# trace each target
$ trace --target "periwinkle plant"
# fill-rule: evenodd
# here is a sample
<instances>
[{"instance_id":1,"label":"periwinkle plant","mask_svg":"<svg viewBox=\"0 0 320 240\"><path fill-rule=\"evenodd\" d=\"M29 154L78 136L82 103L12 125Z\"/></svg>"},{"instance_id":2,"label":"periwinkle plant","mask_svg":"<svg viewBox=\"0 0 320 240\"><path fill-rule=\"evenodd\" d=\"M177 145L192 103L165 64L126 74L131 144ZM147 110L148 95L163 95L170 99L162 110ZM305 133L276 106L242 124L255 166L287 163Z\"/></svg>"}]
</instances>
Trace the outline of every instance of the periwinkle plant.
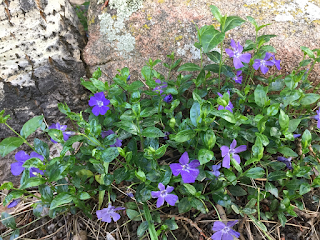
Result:
<instances>
[{"instance_id":1,"label":"periwinkle plant","mask_svg":"<svg viewBox=\"0 0 320 240\"><path fill-rule=\"evenodd\" d=\"M12 183L4 183L0 188L10 190L3 204L12 206L30 196L37 198L35 213L40 205L50 208L49 216L54 217L64 212L80 208L88 217L98 218L106 222L132 220L142 220L137 236L142 237L148 228L151 240L163 237L176 226L173 219L164 219L167 212L183 214L194 208L192 215L205 214L217 203L240 218L246 215L259 226L261 232L267 232L267 227L259 220L278 219L284 227L288 216L296 216L293 206L301 207L300 198L314 187L320 187L320 177L315 175L315 171L320 171L318 136L320 124L319 94L311 93L308 77L316 63L320 63L320 49L301 48L304 53L304 58L296 69L286 77L279 74L281 60L276 59L274 48L267 44L274 35L259 35L259 30L268 25L259 26L252 17L246 17L255 27L256 39L240 44L239 40L231 39L231 49L223 49L226 33L246 21L236 16L222 16L218 8L211 6L211 11L221 27L216 30L212 24L198 28L196 47L200 49L201 57L205 54L213 61L210 65L186 63L178 67L182 59L175 59L174 52L168 56L172 64L164 63L169 72L166 77L156 69L161 60L149 60L141 70L142 80L132 79L128 68L121 69L110 84L100 81L102 72L98 68L88 82L81 79L81 84L92 92L88 109L79 113L72 112L66 104L59 103L58 108L73 122L72 127L53 122L47 129L41 115L28 121L17 136L4 139L0 144L0 153L3 157L25 144L30 148L25 152L19 151L16 156L17 162L12 164L12 174L22 175L20 188L15 188ZM225 223L217 220L212 229L212 239L230 239L234 236L239 238L239 233L231 228L237 221ZM40 127L51 141L46 142L37 138L31 143L27 137L35 132ZM119 193L118 183L124 188L125 206L113 207ZM48 143L62 145L60 156L51 157ZM270 212L264 212L258 207L263 198L274 206ZM4 109L0 114L0 122L13 130L8 123L9 116L4 116ZM38 187L40 196L27 190L31 187ZM271 67L276 73L265 78ZM232 195L245 198L237 203ZM161 208L163 219L158 219L158 208ZM226 60L232 58L232 66L225 65ZM91 215L93 203L97 204L95 213ZM176 70L180 73L175 79L172 72ZM195 79L192 74L184 75L180 72L194 72ZM256 76L254 71L262 72L263 76ZM310 65L308 71L302 69ZM2 222L13 227L6 221Z\"/></svg>"}]
</instances>

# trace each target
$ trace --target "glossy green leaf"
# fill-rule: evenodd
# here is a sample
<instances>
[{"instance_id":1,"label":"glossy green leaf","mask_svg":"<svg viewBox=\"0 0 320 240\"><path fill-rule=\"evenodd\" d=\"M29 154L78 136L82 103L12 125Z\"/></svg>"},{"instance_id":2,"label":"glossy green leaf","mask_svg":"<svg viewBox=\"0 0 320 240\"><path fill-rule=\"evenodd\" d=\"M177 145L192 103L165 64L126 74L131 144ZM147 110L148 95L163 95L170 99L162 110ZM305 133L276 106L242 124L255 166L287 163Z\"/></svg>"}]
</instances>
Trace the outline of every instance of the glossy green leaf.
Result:
<instances>
[{"instance_id":1,"label":"glossy green leaf","mask_svg":"<svg viewBox=\"0 0 320 240\"><path fill-rule=\"evenodd\" d=\"M144 129L143 128L142 135L145 137L153 138L164 137L165 135L159 128L153 127L148 127Z\"/></svg>"},{"instance_id":2,"label":"glossy green leaf","mask_svg":"<svg viewBox=\"0 0 320 240\"><path fill-rule=\"evenodd\" d=\"M220 43L224 40L225 34L218 31L211 25L207 26L206 26L205 30L202 33L200 37L200 41L202 45L203 51L205 53L207 53L214 48Z\"/></svg>"},{"instance_id":3,"label":"glossy green leaf","mask_svg":"<svg viewBox=\"0 0 320 240\"><path fill-rule=\"evenodd\" d=\"M306 95L301 99L300 104L304 106L310 105L314 103L320 99L320 95L319 94L311 93L306 93L308 94L304 94Z\"/></svg>"},{"instance_id":4,"label":"glossy green leaf","mask_svg":"<svg viewBox=\"0 0 320 240\"><path fill-rule=\"evenodd\" d=\"M115 158L119 156L119 152L117 148L118 147L110 147L102 151L101 158L103 161L107 163L112 162Z\"/></svg>"},{"instance_id":5,"label":"glossy green leaf","mask_svg":"<svg viewBox=\"0 0 320 240\"><path fill-rule=\"evenodd\" d=\"M277 198L278 198L278 190L272 183L268 182L267 181L265 185L265 189L268 193L269 192Z\"/></svg>"},{"instance_id":6,"label":"glossy green leaf","mask_svg":"<svg viewBox=\"0 0 320 240\"><path fill-rule=\"evenodd\" d=\"M176 142L185 142L195 137L196 133L192 130L183 130L181 131L180 131L176 134L175 139Z\"/></svg>"},{"instance_id":7,"label":"glossy green leaf","mask_svg":"<svg viewBox=\"0 0 320 240\"><path fill-rule=\"evenodd\" d=\"M211 111L212 114L216 116L220 117L227 121L231 123L236 123L236 121L234 117L233 113L229 112L231 111L225 110L215 110Z\"/></svg>"},{"instance_id":8,"label":"glossy green leaf","mask_svg":"<svg viewBox=\"0 0 320 240\"><path fill-rule=\"evenodd\" d=\"M200 117L201 110L200 112L200 105L199 103L195 101L192 106L190 110L190 119L192 123L195 127L198 126L198 122L201 123L202 118L198 118Z\"/></svg>"},{"instance_id":9,"label":"glossy green leaf","mask_svg":"<svg viewBox=\"0 0 320 240\"><path fill-rule=\"evenodd\" d=\"M2 212L1 215L1 221L3 225L4 225L8 228L16 229L16 225L15 218L13 216L6 212Z\"/></svg>"},{"instance_id":10,"label":"glossy green leaf","mask_svg":"<svg viewBox=\"0 0 320 240\"><path fill-rule=\"evenodd\" d=\"M258 106L263 107L267 106L269 103L269 98L267 96L267 92L268 92L267 88L262 87L264 86L258 85L254 92L254 94L255 102Z\"/></svg>"},{"instance_id":11,"label":"glossy green leaf","mask_svg":"<svg viewBox=\"0 0 320 240\"><path fill-rule=\"evenodd\" d=\"M238 196L243 196L247 195L247 193L243 188L238 185L234 186L232 186L232 185L228 187L228 189L232 195L237 197Z\"/></svg>"},{"instance_id":12,"label":"glossy green leaf","mask_svg":"<svg viewBox=\"0 0 320 240\"><path fill-rule=\"evenodd\" d=\"M300 46L300 49L311 58L315 59L313 58L315 58L314 52L313 54L312 49L311 51L308 47Z\"/></svg>"},{"instance_id":13,"label":"glossy green leaf","mask_svg":"<svg viewBox=\"0 0 320 240\"><path fill-rule=\"evenodd\" d=\"M43 156L47 159L49 158L50 151L47 143L44 142L37 138L35 138L34 141L34 147L37 153Z\"/></svg>"},{"instance_id":14,"label":"glossy green leaf","mask_svg":"<svg viewBox=\"0 0 320 240\"><path fill-rule=\"evenodd\" d=\"M50 205L50 209L53 209L58 207L64 204L68 204L69 203L73 200L73 196L71 194L64 192L57 194L56 196L52 201Z\"/></svg>"},{"instance_id":15,"label":"glossy green leaf","mask_svg":"<svg viewBox=\"0 0 320 240\"><path fill-rule=\"evenodd\" d=\"M20 132L20 135L25 138L26 138L31 134L35 132L41 125L43 121L43 116L41 115L42 116L37 116L27 121L23 126Z\"/></svg>"},{"instance_id":16,"label":"glossy green leaf","mask_svg":"<svg viewBox=\"0 0 320 240\"><path fill-rule=\"evenodd\" d=\"M35 177L31 177L33 178L29 178L23 183L24 184L20 186L20 189L24 189L32 187L38 186L45 183L47 181L43 178Z\"/></svg>"},{"instance_id":17,"label":"glossy green leaf","mask_svg":"<svg viewBox=\"0 0 320 240\"><path fill-rule=\"evenodd\" d=\"M134 135L138 135L139 131L140 132L138 127L133 123L129 121L120 121L122 122L114 123L115 126L119 127L124 130Z\"/></svg>"},{"instance_id":18,"label":"glossy green leaf","mask_svg":"<svg viewBox=\"0 0 320 240\"><path fill-rule=\"evenodd\" d=\"M280 110L279 119L279 123L280 125L282 130L284 130L284 131L288 129L289 125L289 116L286 114L285 113L281 108Z\"/></svg>"},{"instance_id":19,"label":"glossy green leaf","mask_svg":"<svg viewBox=\"0 0 320 240\"><path fill-rule=\"evenodd\" d=\"M239 26L245 22L246 21L241 18L237 16L229 16L228 18L227 16L225 23L223 24L221 24L220 28L221 32L226 32L238 26Z\"/></svg>"},{"instance_id":20,"label":"glossy green leaf","mask_svg":"<svg viewBox=\"0 0 320 240\"><path fill-rule=\"evenodd\" d=\"M222 22L221 21L222 16L219 9L215 6L214 5L210 5L210 8L211 12L213 15L218 21L218 22Z\"/></svg>"},{"instance_id":21,"label":"glossy green leaf","mask_svg":"<svg viewBox=\"0 0 320 240\"><path fill-rule=\"evenodd\" d=\"M284 155L286 157L298 157L298 154L290 148L286 147L281 147L277 150Z\"/></svg>"},{"instance_id":22,"label":"glossy green leaf","mask_svg":"<svg viewBox=\"0 0 320 240\"><path fill-rule=\"evenodd\" d=\"M181 66L180 67L178 70L178 72L181 71L200 71L201 69L199 66L193 63L187 63L185 64L184 64Z\"/></svg>"},{"instance_id":23,"label":"glossy green leaf","mask_svg":"<svg viewBox=\"0 0 320 240\"><path fill-rule=\"evenodd\" d=\"M142 237L147 229L148 229L148 223L147 221L143 221L139 226L137 230L137 235L138 237Z\"/></svg>"},{"instance_id":24,"label":"glossy green leaf","mask_svg":"<svg viewBox=\"0 0 320 240\"><path fill-rule=\"evenodd\" d=\"M220 53L216 51L211 51L213 52L209 52L205 55L207 55L209 59L216 63L220 63L221 59L221 55Z\"/></svg>"},{"instance_id":25,"label":"glossy green leaf","mask_svg":"<svg viewBox=\"0 0 320 240\"><path fill-rule=\"evenodd\" d=\"M261 178L264 177L265 173L265 170L263 168L259 167L254 167L256 168L252 168L246 171L244 175L247 177L255 179L257 178Z\"/></svg>"},{"instance_id":26,"label":"glossy green leaf","mask_svg":"<svg viewBox=\"0 0 320 240\"><path fill-rule=\"evenodd\" d=\"M4 157L9 153L19 147L24 143L24 140L20 138L16 137L7 137L9 138L5 138L0 144L0 154L3 158Z\"/></svg>"},{"instance_id":27,"label":"glossy green leaf","mask_svg":"<svg viewBox=\"0 0 320 240\"><path fill-rule=\"evenodd\" d=\"M271 172L268 176L267 179L270 181L276 181L281 179L285 179L287 178L286 173L287 172L281 171L273 171L275 172Z\"/></svg>"}]
</instances>

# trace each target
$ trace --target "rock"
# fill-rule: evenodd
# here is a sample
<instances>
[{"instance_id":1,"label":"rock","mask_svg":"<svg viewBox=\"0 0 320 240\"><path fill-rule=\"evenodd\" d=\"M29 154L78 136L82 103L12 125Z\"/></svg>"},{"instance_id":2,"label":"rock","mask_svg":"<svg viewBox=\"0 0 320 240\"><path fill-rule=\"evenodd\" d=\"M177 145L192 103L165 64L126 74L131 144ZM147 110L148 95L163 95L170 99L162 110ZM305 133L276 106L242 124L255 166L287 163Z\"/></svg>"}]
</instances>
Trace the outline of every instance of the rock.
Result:
<instances>
[{"instance_id":1,"label":"rock","mask_svg":"<svg viewBox=\"0 0 320 240\"><path fill-rule=\"evenodd\" d=\"M79 33L79 20L68 0L57 0L53 1L41 0L17 0L1 1L0 13L0 110L5 109L5 114L10 114L11 118L7 123L19 132L23 124L34 116L43 114L48 125L58 121L65 122L65 116L58 111L57 103L65 101L73 111L83 110L87 105L87 101L81 100L83 95L87 94L80 84L80 78L86 74L85 67L81 59L81 50L85 45L85 37ZM11 180L10 165L14 160L13 153L4 159L0 159L0 184L4 179ZM6 127L0 124L0 140L6 137L15 135Z\"/></svg>"},{"instance_id":2,"label":"rock","mask_svg":"<svg viewBox=\"0 0 320 240\"><path fill-rule=\"evenodd\" d=\"M89 35L89 40L84 52L84 60L89 66L92 73L99 65L105 74L104 79L111 79L117 72L116 70L126 66L130 68L134 78L141 76L140 69L149 58L155 59L159 58L165 62L169 62L166 55L174 51L177 57L182 58L182 63L189 62L199 62L200 52L193 45L196 40L196 32L195 23L200 27L206 24L214 24L215 28L219 26L218 22L213 19L209 6L212 4L217 6L221 11L223 15L237 15L246 20L246 16L253 16L260 25L269 23L273 24L261 30L261 34L274 34L279 35L270 42L277 50L276 58L281 60L282 69L280 73L286 73L292 70L302 60L303 56L300 46L306 46L312 49L320 46L320 2L311 0L274 1L264 0L231 0L227 1L221 0L199 0L195 1L187 0L177 0L173 1L167 0L136 0L128 2L124 0L110 0L108 6L101 11L103 1L93 0L90 6L88 15ZM244 45L246 39L254 40L255 34L253 26L248 22L227 33L225 42L228 46L232 38ZM320 81L319 68L315 68L309 77L315 84ZM166 75L166 69L159 68L160 72Z\"/></svg>"}]
</instances>

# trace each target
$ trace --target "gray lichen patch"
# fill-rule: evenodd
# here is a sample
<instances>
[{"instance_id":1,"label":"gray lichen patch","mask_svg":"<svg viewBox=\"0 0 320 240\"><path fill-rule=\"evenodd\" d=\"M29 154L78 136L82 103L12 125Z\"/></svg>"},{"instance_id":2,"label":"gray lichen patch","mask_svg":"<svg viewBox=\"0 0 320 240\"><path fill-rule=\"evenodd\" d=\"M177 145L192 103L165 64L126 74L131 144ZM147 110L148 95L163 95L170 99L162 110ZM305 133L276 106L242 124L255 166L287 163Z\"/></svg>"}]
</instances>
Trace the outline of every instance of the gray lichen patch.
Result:
<instances>
[{"instance_id":1,"label":"gray lichen patch","mask_svg":"<svg viewBox=\"0 0 320 240\"><path fill-rule=\"evenodd\" d=\"M268 11L268 15L271 12L275 14L274 20L280 22L288 22L286 21L295 22L305 22L320 21L320 7L319 3L312 0L303 0L281 1L257 0L245 0L245 6L247 7L260 9L264 11Z\"/></svg>"},{"instance_id":2,"label":"gray lichen patch","mask_svg":"<svg viewBox=\"0 0 320 240\"><path fill-rule=\"evenodd\" d=\"M135 39L130 33L126 32L125 25L125 21L129 19L132 14L137 11L142 7L143 0L110 0L109 5L110 9L115 9L118 13L112 17L110 13L106 12L98 16L100 20L100 31L107 41L111 43L111 46L115 48L119 51L120 55L126 55L130 52L134 50L135 46Z\"/></svg>"}]
</instances>

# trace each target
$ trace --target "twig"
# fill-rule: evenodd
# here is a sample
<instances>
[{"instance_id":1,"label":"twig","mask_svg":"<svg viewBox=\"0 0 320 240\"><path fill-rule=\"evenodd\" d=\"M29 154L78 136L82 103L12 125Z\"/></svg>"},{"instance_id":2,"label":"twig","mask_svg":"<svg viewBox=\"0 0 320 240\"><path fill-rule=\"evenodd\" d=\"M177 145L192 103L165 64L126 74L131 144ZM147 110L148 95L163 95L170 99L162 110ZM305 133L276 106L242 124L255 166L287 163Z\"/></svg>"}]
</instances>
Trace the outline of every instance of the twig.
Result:
<instances>
[{"instance_id":1,"label":"twig","mask_svg":"<svg viewBox=\"0 0 320 240\"><path fill-rule=\"evenodd\" d=\"M244 215L244 216L240 223L239 222L238 231L240 234L240 240L245 240L244 236L243 235L244 225L247 219L247 215Z\"/></svg>"},{"instance_id":2,"label":"twig","mask_svg":"<svg viewBox=\"0 0 320 240\"><path fill-rule=\"evenodd\" d=\"M109 2L109 0L106 0L104 4L102 6L100 10L102 11L108 4Z\"/></svg>"},{"instance_id":3,"label":"twig","mask_svg":"<svg viewBox=\"0 0 320 240\"><path fill-rule=\"evenodd\" d=\"M188 235L190 235L191 238L194 239L194 237L187 226L186 225L182 223L182 225L185 229L186 230Z\"/></svg>"},{"instance_id":4,"label":"twig","mask_svg":"<svg viewBox=\"0 0 320 240\"><path fill-rule=\"evenodd\" d=\"M218 204L217 203L216 207L220 216L220 217L222 220L223 221L228 221L228 218L227 220L226 214L222 206Z\"/></svg>"},{"instance_id":5,"label":"twig","mask_svg":"<svg viewBox=\"0 0 320 240\"><path fill-rule=\"evenodd\" d=\"M316 158L318 162L320 163L320 159L317 157L316 156L316 154L313 149L311 145L308 146L310 147L308 147L312 156Z\"/></svg>"},{"instance_id":6,"label":"twig","mask_svg":"<svg viewBox=\"0 0 320 240\"><path fill-rule=\"evenodd\" d=\"M38 240L43 240L51 237L52 236L53 236L58 233L61 229L65 227L66 226L61 226L58 230L51 234L41 238Z\"/></svg>"},{"instance_id":7,"label":"twig","mask_svg":"<svg viewBox=\"0 0 320 240\"><path fill-rule=\"evenodd\" d=\"M192 221L192 220L185 217L181 217L174 215L160 215L160 217L164 217L175 218L177 220L182 220L187 222L193 227L204 237L206 238L204 239L208 239L208 237L203 233L202 229L199 228L197 224Z\"/></svg>"}]
</instances>

